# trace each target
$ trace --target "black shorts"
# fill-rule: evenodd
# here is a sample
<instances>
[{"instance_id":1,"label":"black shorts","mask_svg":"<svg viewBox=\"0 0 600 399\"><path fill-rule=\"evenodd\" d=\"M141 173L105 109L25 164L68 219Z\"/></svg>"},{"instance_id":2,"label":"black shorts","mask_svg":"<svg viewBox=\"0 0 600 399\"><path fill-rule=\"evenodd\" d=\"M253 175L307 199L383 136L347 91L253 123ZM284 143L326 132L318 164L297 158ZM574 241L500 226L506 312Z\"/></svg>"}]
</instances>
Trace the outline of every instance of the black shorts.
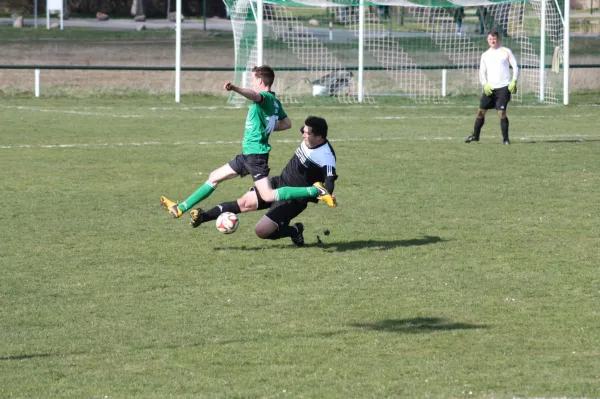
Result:
<instances>
[{"instance_id":1,"label":"black shorts","mask_svg":"<svg viewBox=\"0 0 600 399\"><path fill-rule=\"evenodd\" d=\"M269 153L265 154L261 154L239 155L228 163L231 168L239 175L243 177L250 174L255 182L269 176L268 175L270 170L268 165Z\"/></svg>"},{"instance_id":2,"label":"black shorts","mask_svg":"<svg viewBox=\"0 0 600 399\"><path fill-rule=\"evenodd\" d=\"M306 209L308 201L308 199L299 199L279 201L272 203L268 203L263 200L254 186L250 190L256 193L258 201L258 210L270 208L269 209L265 216L266 216L277 224L279 228L286 226L296 217ZM278 175L270 179L271 185L273 189L283 186Z\"/></svg>"},{"instance_id":3,"label":"black shorts","mask_svg":"<svg viewBox=\"0 0 600 399\"><path fill-rule=\"evenodd\" d=\"M491 109L502 110L506 110L508 103L511 98L511 94L507 86L499 88L493 90L492 94L488 97L484 92L481 98L479 108L488 110Z\"/></svg>"}]
</instances>

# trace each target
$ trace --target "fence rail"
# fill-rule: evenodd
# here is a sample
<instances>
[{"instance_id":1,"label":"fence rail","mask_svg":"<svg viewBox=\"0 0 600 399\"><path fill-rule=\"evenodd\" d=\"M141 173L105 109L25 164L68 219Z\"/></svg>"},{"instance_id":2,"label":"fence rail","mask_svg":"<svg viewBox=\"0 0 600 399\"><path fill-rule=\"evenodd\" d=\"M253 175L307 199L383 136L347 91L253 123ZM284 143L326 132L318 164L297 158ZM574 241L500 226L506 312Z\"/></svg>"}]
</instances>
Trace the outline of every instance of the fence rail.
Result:
<instances>
[{"instance_id":1,"label":"fence rail","mask_svg":"<svg viewBox=\"0 0 600 399\"><path fill-rule=\"evenodd\" d=\"M100 65L96 66L84 65L7 65L0 64L0 69L33 70L37 69L44 70L104 70L127 71L175 71L175 66L120 66ZM414 69L431 70L479 69L479 65L462 66L454 65L430 65L428 66L410 66L393 68L374 66L365 66L363 70L375 71L395 69L400 70ZM218 72L236 71L236 67L181 67L181 71ZM314 69L305 67L272 67L277 71L309 71ZM569 68L600 68L600 64L570 64ZM539 65L518 65L522 69L534 69L539 68ZM343 66L347 70L358 70L358 66ZM321 68L318 70L335 70L336 68ZM545 68L550 69L553 65L547 64Z\"/></svg>"}]
</instances>

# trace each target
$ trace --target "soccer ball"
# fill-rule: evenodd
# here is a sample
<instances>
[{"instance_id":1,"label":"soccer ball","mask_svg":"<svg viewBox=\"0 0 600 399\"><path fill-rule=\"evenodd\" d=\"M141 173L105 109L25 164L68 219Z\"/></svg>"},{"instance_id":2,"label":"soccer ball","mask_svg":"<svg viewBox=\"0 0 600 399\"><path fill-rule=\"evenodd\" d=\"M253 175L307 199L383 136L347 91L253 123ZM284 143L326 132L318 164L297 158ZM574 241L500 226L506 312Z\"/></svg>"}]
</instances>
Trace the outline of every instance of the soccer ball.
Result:
<instances>
[{"instance_id":1,"label":"soccer ball","mask_svg":"<svg viewBox=\"0 0 600 399\"><path fill-rule=\"evenodd\" d=\"M239 225L239 220L235 213L229 212L225 212L220 214L216 220L216 226L218 230L222 233L226 234L230 234L236 231Z\"/></svg>"}]
</instances>

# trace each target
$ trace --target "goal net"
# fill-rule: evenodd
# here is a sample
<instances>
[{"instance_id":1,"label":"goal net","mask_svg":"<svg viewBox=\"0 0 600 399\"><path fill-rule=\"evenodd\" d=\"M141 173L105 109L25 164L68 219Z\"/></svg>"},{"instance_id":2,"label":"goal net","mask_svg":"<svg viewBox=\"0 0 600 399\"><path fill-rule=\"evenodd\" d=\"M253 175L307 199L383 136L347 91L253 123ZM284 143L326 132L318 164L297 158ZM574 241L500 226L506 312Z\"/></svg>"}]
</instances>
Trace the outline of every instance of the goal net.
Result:
<instances>
[{"instance_id":1,"label":"goal net","mask_svg":"<svg viewBox=\"0 0 600 399\"><path fill-rule=\"evenodd\" d=\"M273 89L284 102L314 102L335 100L343 103L374 102L381 96L405 97L419 103L434 103L447 102L451 96L481 94L478 71L481 54L488 49L487 32L494 28L501 34L501 44L513 50L521 69L517 92L513 100L557 104L561 98L564 87L563 77L564 31L563 0L492 1L486 0L378 0L367 2L352 0L265 0L260 10L257 0L224 0L232 23L235 43L235 84L249 87L252 67L261 64L273 66L277 76ZM229 101L234 103L245 101L240 95L232 94Z\"/></svg>"}]
</instances>

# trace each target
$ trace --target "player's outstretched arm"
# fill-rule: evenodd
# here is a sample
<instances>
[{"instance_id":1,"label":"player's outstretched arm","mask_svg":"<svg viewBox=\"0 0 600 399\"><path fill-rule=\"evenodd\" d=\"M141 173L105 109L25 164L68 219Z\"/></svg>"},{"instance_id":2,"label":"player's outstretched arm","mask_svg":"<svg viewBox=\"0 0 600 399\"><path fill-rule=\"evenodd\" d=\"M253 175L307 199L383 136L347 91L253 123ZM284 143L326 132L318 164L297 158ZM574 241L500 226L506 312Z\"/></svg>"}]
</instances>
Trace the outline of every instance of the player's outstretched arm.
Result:
<instances>
[{"instance_id":1,"label":"player's outstretched arm","mask_svg":"<svg viewBox=\"0 0 600 399\"><path fill-rule=\"evenodd\" d=\"M241 88L237 86L236 86L230 82L226 82L224 85L224 89L228 91L233 91L237 93L254 102L261 102L262 100L262 96L258 93L251 89L245 88Z\"/></svg>"},{"instance_id":2,"label":"player's outstretched arm","mask_svg":"<svg viewBox=\"0 0 600 399\"><path fill-rule=\"evenodd\" d=\"M291 129L292 125L292 124L291 120L287 117L281 120L278 120L275 126L274 130L277 131L281 131Z\"/></svg>"}]
</instances>

